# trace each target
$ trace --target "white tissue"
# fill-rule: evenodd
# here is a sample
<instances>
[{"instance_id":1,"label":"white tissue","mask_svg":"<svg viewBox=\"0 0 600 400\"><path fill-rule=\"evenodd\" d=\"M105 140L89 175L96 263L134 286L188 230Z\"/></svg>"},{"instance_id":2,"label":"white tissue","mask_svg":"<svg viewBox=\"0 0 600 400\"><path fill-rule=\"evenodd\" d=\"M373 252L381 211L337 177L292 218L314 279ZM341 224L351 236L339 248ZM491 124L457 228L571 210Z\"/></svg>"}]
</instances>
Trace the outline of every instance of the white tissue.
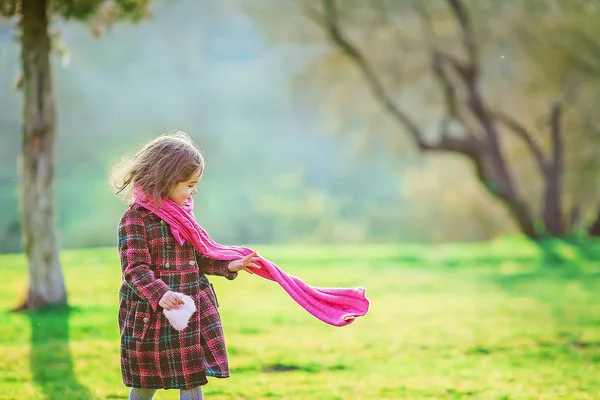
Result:
<instances>
[{"instance_id":1,"label":"white tissue","mask_svg":"<svg viewBox=\"0 0 600 400\"><path fill-rule=\"evenodd\" d=\"M196 307L192 298L191 297L181 293L176 293L184 302L185 304L180 306L177 308L169 310L164 309L163 311L166 317L170 323L176 330L180 331L184 329L188 326L188 322L191 317L196 311Z\"/></svg>"}]
</instances>

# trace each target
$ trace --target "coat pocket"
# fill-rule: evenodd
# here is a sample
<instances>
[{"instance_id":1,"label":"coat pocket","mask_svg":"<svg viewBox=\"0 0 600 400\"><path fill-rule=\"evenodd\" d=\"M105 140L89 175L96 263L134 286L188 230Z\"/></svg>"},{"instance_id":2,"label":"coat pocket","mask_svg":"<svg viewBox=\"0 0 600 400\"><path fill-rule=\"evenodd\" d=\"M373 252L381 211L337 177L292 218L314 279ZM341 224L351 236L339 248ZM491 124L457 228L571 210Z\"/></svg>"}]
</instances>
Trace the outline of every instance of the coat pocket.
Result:
<instances>
[{"instance_id":1,"label":"coat pocket","mask_svg":"<svg viewBox=\"0 0 600 400\"><path fill-rule=\"evenodd\" d=\"M136 304L134 319L132 337L136 340L142 341L145 337L151 322L151 314L149 308L149 304L139 300Z\"/></svg>"}]
</instances>

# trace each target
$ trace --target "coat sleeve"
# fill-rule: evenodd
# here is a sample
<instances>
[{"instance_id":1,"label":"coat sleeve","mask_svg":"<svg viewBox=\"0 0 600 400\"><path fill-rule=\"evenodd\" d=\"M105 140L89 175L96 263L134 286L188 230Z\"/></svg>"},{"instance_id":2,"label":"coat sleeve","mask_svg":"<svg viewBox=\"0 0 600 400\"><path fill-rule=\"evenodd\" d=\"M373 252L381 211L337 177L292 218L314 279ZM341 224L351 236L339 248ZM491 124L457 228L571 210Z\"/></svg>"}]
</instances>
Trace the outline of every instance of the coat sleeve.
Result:
<instances>
[{"instance_id":1,"label":"coat sleeve","mask_svg":"<svg viewBox=\"0 0 600 400\"><path fill-rule=\"evenodd\" d=\"M150 304L155 312L158 307L158 303L164 294L171 289L160 279L155 278L153 271L150 269L151 259L148 244L146 229L141 214L137 211L129 209L124 215L120 222L118 232L118 241L121 264L123 279L134 291L139 296Z\"/></svg>"},{"instance_id":2,"label":"coat sleeve","mask_svg":"<svg viewBox=\"0 0 600 400\"><path fill-rule=\"evenodd\" d=\"M225 277L230 280L236 279L238 272L232 272L228 270L229 261L225 260L219 260L213 259L204 255L195 249L196 257L198 264L199 270L205 274L210 275L216 275Z\"/></svg>"}]
</instances>

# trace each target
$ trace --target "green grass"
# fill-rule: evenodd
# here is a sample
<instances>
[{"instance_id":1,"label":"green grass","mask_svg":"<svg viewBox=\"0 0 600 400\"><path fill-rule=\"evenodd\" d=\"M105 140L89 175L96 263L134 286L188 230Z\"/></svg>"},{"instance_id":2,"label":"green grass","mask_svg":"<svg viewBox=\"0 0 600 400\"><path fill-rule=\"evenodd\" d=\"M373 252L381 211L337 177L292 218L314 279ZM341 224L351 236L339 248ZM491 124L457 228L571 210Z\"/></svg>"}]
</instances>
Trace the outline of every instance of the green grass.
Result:
<instances>
[{"instance_id":1,"label":"green grass","mask_svg":"<svg viewBox=\"0 0 600 400\"><path fill-rule=\"evenodd\" d=\"M211 379L204 391L208 399L600 399L600 265L592 256L600 253L598 248L575 246L561 242L548 242L541 247L517 240L505 240L483 244L330 246L326 247L257 247L258 251L289 272L316 286L365 286L371 303L370 313L344 329L327 326L304 311L275 284L247 274L232 282L216 277L212 279L220 300L233 377L225 380ZM26 286L25 259L20 255L0 255L1 282L0 313L0 399L127 399L128 390L121 382L119 366L119 342L116 314L120 270L115 249L64 251L62 257L72 309L68 312L10 313ZM155 399L178 399L177 391L159 391Z\"/></svg>"}]
</instances>

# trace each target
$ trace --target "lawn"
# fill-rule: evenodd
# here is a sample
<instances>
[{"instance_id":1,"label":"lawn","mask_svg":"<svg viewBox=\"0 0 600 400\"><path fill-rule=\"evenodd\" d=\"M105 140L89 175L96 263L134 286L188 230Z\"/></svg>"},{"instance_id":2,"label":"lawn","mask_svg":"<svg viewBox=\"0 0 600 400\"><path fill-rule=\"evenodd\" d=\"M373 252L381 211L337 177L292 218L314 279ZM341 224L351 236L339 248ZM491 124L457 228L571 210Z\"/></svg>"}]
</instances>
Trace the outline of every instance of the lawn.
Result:
<instances>
[{"instance_id":1,"label":"lawn","mask_svg":"<svg viewBox=\"0 0 600 400\"><path fill-rule=\"evenodd\" d=\"M219 298L233 377L223 380L212 379L205 388L206 399L572 399L600 399L600 268L598 243L582 247L556 242L540 247L522 240L505 239L484 244L326 246L256 246L258 251L288 272L315 286L365 286L372 306L368 315L343 328L327 326L296 305L277 284L246 274L231 282L219 277L211 277ZM0 313L0 399L127 399L128 389L122 385L119 367L119 339L116 318L120 272L116 249L65 250L61 255L72 309L67 312L10 313L26 286L26 265L23 255L0 255L1 282ZM154 399L178 399L177 391L159 391Z\"/></svg>"}]
</instances>

